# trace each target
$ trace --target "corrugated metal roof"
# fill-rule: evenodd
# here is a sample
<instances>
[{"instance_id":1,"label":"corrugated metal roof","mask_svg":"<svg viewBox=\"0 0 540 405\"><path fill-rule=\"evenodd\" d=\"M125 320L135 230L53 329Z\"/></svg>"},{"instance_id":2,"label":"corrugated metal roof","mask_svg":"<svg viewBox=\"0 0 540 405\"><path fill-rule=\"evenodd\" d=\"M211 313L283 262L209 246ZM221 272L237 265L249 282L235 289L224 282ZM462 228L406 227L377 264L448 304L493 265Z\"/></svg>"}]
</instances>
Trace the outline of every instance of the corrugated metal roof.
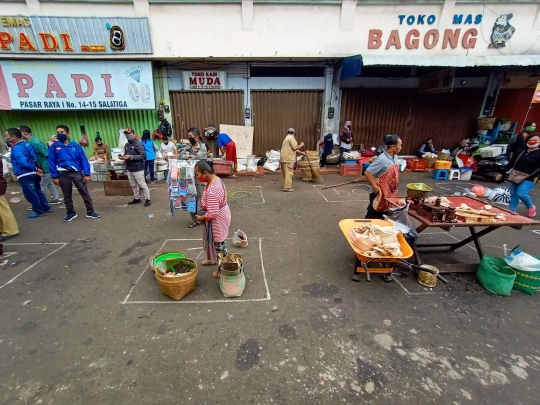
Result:
<instances>
[{"instance_id":1,"label":"corrugated metal roof","mask_svg":"<svg viewBox=\"0 0 540 405\"><path fill-rule=\"evenodd\" d=\"M431 56L407 55L362 55L364 66L373 65L417 66L439 66L458 67L481 66L536 66L540 65L540 55L505 55L483 56L441 56L435 55Z\"/></svg>"},{"instance_id":2,"label":"corrugated metal roof","mask_svg":"<svg viewBox=\"0 0 540 405\"><path fill-rule=\"evenodd\" d=\"M92 156L95 136L98 131L105 143L111 147L118 147L118 130L128 127L134 128L137 135L141 136L144 129L152 131L159 126L156 110L122 110L68 111L16 111L0 111L0 131L3 135L7 128L16 127L26 125L30 127L34 135L44 142L50 141L52 135L56 133L56 125L65 124L70 128L71 139L77 142L81 139L81 127L83 125L89 140L89 147L83 147L87 156Z\"/></svg>"}]
</instances>

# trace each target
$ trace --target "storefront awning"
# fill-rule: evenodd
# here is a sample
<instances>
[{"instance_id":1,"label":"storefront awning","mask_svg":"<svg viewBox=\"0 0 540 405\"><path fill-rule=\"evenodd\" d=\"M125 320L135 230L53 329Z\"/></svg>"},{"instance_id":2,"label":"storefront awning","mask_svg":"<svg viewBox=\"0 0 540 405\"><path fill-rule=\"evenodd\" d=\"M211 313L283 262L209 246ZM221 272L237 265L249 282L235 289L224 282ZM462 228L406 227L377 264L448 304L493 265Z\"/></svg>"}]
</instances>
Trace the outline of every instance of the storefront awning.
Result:
<instances>
[{"instance_id":1,"label":"storefront awning","mask_svg":"<svg viewBox=\"0 0 540 405\"><path fill-rule=\"evenodd\" d=\"M501 55L495 56L435 56L391 55L362 55L364 66L381 65L408 66L433 66L456 67L491 66L536 66L540 65L540 55L527 55L505 56Z\"/></svg>"}]
</instances>

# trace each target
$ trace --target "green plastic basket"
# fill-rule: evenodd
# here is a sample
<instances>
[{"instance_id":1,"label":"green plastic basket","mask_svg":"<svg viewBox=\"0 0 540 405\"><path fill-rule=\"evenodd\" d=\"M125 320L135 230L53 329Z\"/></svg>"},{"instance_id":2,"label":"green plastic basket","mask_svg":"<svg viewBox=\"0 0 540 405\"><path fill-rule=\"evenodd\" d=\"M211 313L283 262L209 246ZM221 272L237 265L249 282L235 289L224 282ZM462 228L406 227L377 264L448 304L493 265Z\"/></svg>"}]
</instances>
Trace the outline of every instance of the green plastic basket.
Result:
<instances>
[{"instance_id":1,"label":"green plastic basket","mask_svg":"<svg viewBox=\"0 0 540 405\"><path fill-rule=\"evenodd\" d=\"M476 273L476 278L486 290L496 295L505 296L510 296L516 277L515 271L503 260L499 258L490 256L484 256Z\"/></svg>"},{"instance_id":2,"label":"green plastic basket","mask_svg":"<svg viewBox=\"0 0 540 405\"><path fill-rule=\"evenodd\" d=\"M540 271L524 271L513 268L516 274L516 278L514 284L513 289L518 290L530 295L534 295L540 288ZM540 257L536 257L536 258L540 260Z\"/></svg>"},{"instance_id":3,"label":"green plastic basket","mask_svg":"<svg viewBox=\"0 0 540 405\"><path fill-rule=\"evenodd\" d=\"M161 252L155 256L150 259L150 267L153 272L155 272L156 267L158 264L167 260L181 258L186 258L185 254L181 252Z\"/></svg>"}]
</instances>

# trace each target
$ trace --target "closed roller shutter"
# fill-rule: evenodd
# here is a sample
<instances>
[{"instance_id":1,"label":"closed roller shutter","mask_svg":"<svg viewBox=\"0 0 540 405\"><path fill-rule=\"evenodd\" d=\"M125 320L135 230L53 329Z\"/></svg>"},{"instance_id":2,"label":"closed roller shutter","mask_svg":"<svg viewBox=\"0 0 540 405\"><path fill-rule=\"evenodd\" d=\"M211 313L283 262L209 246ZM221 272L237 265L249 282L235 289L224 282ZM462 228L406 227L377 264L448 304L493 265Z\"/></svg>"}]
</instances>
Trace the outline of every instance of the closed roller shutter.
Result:
<instances>
[{"instance_id":1,"label":"closed roller shutter","mask_svg":"<svg viewBox=\"0 0 540 405\"><path fill-rule=\"evenodd\" d=\"M320 128L323 91L252 91L251 100L253 116L252 121L254 128L254 142L253 153L263 157L267 150L274 149L280 149L288 128L292 127L296 130L298 142L305 142L306 149L315 150L317 142L320 136Z\"/></svg>"},{"instance_id":2,"label":"closed roller shutter","mask_svg":"<svg viewBox=\"0 0 540 405\"><path fill-rule=\"evenodd\" d=\"M203 136L203 140L208 146L209 150L217 157L217 144L215 140L209 140L204 137L204 128L212 124L219 130L219 124L238 125L245 125L244 116L244 96L242 91L223 91L215 92L179 91L177 92L170 92L174 133L177 140L187 137L187 130L191 127L196 127L200 129Z\"/></svg>"},{"instance_id":3,"label":"closed roller shutter","mask_svg":"<svg viewBox=\"0 0 540 405\"><path fill-rule=\"evenodd\" d=\"M401 136L403 143L403 148L401 154L413 155L428 136L433 138L435 147L439 150L443 148L455 148L461 140L474 133L476 126L476 120L482 105L485 89L477 89L455 90L451 93L428 95L419 95L416 89L343 89L340 117L340 133L346 120L353 121L354 144L363 144L367 148L372 146L377 147L382 144L383 135L394 134Z\"/></svg>"}]
</instances>

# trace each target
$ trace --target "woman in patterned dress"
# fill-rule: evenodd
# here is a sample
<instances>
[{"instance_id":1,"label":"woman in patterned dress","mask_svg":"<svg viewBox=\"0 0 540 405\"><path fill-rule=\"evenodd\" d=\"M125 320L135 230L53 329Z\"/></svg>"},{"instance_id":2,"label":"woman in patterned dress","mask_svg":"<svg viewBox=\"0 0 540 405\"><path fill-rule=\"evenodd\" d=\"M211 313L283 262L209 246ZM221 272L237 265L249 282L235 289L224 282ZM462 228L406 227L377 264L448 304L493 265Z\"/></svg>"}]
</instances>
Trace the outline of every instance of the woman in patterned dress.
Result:
<instances>
[{"instance_id":1,"label":"woman in patterned dress","mask_svg":"<svg viewBox=\"0 0 540 405\"><path fill-rule=\"evenodd\" d=\"M217 265L219 257L227 255L226 241L229 231L231 219L231 213L227 201L227 192L224 184L220 178L214 174L213 164L205 160L200 160L195 166L195 174L201 183L207 183L201 201L202 208L206 211L205 215L197 215L197 221L205 223L205 229L203 235L203 246L206 253L206 259L202 263L203 266ZM219 277L219 271L212 273L215 278Z\"/></svg>"}]
</instances>

